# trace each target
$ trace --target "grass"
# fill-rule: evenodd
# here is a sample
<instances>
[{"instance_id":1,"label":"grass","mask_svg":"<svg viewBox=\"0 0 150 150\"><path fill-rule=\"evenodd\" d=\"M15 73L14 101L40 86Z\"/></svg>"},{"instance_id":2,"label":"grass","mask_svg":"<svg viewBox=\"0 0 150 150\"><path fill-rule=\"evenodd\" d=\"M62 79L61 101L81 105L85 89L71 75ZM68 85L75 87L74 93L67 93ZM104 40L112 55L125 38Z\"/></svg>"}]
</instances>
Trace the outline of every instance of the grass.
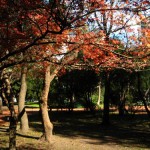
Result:
<instances>
[{"instance_id":1,"label":"grass","mask_svg":"<svg viewBox=\"0 0 150 150\"><path fill-rule=\"evenodd\" d=\"M138 150L146 150L150 149L150 121L146 114L129 115L122 118L118 117L115 113L110 115L111 124L109 127L100 125L102 121L101 116L102 116L100 111L97 111L94 116L89 112L81 111L77 111L69 113L68 111L56 111L50 112L50 118L54 125L54 135L50 144L42 142L37 139L41 136L42 130L42 126L40 120L39 112L32 111L28 113L30 125L30 130L28 133L24 134L17 132L17 149L20 150L28 149L31 150L74 150L78 149L83 150ZM7 125L0 128L0 150L6 150L8 147L8 132L6 132Z\"/></svg>"},{"instance_id":2,"label":"grass","mask_svg":"<svg viewBox=\"0 0 150 150\"><path fill-rule=\"evenodd\" d=\"M26 102L25 105L27 108L39 108L39 102Z\"/></svg>"}]
</instances>

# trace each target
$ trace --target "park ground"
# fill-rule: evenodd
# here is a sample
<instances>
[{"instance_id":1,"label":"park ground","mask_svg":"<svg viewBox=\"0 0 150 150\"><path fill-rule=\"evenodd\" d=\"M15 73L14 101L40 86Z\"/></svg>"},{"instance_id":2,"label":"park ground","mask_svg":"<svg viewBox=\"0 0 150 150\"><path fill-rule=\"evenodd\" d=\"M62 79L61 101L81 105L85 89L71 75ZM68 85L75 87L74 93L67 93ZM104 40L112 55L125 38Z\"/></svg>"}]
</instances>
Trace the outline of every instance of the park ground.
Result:
<instances>
[{"instance_id":1,"label":"park ground","mask_svg":"<svg viewBox=\"0 0 150 150\"><path fill-rule=\"evenodd\" d=\"M28 133L24 134L17 130L17 149L20 150L150 150L150 120L145 113L140 114L128 115L122 118L115 113L111 113L110 117L111 125L109 126L104 126L101 124L102 120L102 116L101 111L97 111L93 116L89 111L77 110L70 113L66 110L62 111L61 110L57 111L56 110L51 112L50 113L51 120L54 126L53 136L50 144L39 140L42 132L42 127L39 113L38 109L27 109L28 114L30 123L30 129ZM6 109L0 117L0 150L8 150L8 142L9 134L7 130L9 125L8 118L9 114Z\"/></svg>"}]
</instances>

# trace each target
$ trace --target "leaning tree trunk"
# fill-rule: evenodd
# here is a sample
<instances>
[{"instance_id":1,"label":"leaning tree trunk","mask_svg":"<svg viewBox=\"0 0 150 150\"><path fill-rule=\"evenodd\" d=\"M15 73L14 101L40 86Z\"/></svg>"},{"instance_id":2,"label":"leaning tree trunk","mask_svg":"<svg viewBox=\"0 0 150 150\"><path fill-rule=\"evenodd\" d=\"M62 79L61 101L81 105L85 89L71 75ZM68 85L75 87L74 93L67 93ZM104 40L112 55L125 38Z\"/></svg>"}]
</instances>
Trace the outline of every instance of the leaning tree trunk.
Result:
<instances>
[{"instance_id":1,"label":"leaning tree trunk","mask_svg":"<svg viewBox=\"0 0 150 150\"><path fill-rule=\"evenodd\" d=\"M1 80L2 78L2 96L6 103L9 109L10 113L10 118L9 133L9 150L16 150L16 131L18 119L17 115L15 111L14 103L13 99L13 95L11 87L10 78L9 72L8 72L5 70L3 70Z\"/></svg>"},{"instance_id":2,"label":"leaning tree trunk","mask_svg":"<svg viewBox=\"0 0 150 150\"><path fill-rule=\"evenodd\" d=\"M29 128L28 119L27 112L26 114L25 107L25 102L27 87L26 78L27 72L27 68L26 66L22 68L21 75L21 86L19 96L18 108L19 116L20 124L20 128L21 132L27 132Z\"/></svg>"},{"instance_id":3,"label":"leaning tree trunk","mask_svg":"<svg viewBox=\"0 0 150 150\"><path fill-rule=\"evenodd\" d=\"M51 141L52 133L53 129L53 125L50 120L48 112L48 97L50 86L50 84L53 78L50 74L50 66L51 65L47 66L45 73L45 77L43 90L42 93L40 102L40 106L42 118L43 127L44 127L43 131L43 135L41 137L42 140L45 140L49 142Z\"/></svg>"},{"instance_id":4,"label":"leaning tree trunk","mask_svg":"<svg viewBox=\"0 0 150 150\"><path fill-rule=\"evenodd\" d=\"M43 89L40 102L40 106L42 118L43 126L44 127L43 132L43 136L42 134L41 139L49 142L51 141L52 133L53 129L53 125L50 120L48 112L48 97L50 86L51 81L52 81L58 72L62 67L63 66L58 66L54 69L52 73L51 72L51 64L49 64L46 68L45 73L45 77ZM79 53L75 51L73 55L72 53L71 57L69 54L68 57L64 57L67 59L65 59L61 62L63 65L66 64L71 61L75 58L76 58L78 54Z\"/></svg>"},{"instance_id":5,"label":"leaning tree trunk","mask_svg":"<svg viewBox=\"0 0 150 150\"><path fill-rule=\"evenodd\" d=\"M105 82L105 86L104 101L104 106L103 115L103 119L102 124L105 125L109 125L110 124L109 115L109 103L110 99L109 101L110 87L110 74L108 73L106 73Z\"/></svg>"}]
</instances>

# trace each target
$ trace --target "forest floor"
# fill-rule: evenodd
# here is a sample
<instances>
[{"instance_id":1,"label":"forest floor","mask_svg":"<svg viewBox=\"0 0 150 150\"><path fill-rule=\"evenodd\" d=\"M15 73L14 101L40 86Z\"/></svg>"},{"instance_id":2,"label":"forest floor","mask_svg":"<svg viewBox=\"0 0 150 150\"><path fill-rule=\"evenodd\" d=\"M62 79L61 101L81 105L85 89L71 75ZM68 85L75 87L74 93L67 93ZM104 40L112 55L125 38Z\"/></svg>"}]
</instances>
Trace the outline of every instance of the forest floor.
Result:
<instances>
[{"instance_id":1,"label":"forest floor","mask_svg":"<svg viewBox=\"0 0 150 150\"><path fill-rule=\"evenodd\" d=\"M119 117L117 114L112 112L110 116L110 122L111 122L110 126L104 126L101 124L102 120L102 116L101 111L96 111L95 115L90 113L92 112L80 110L72 112L64 111L54 111L50 112L50 117L54 127L53 135L52 139L51 144L38 140L42 133L42 128L41 121L38 109L28 109L27 113L28 113L30 129L28 133L24 134L19 131L19 126L18 124L17 137L17 150L79 150L138 150L150 150L150 120L145 113L132 115L127 115L123 117ZM3 115L0 115L0 150L7 150L9 143L9 134L8 130L9 123L8 118L9 114L7 110L4 110Z\"/></svg>"}]
</instances>

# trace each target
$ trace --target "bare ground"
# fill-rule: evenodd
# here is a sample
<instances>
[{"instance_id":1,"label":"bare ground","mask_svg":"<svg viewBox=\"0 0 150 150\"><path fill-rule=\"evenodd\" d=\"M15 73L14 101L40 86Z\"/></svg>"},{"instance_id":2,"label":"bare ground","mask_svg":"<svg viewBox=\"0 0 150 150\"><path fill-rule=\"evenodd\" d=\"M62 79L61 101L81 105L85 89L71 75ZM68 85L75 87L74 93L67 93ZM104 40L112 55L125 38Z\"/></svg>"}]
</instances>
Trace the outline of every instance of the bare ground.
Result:
<instances>
[{"instance_id":1,"label":"bare ground","mask_svg":"<svg viewBox=\"0 0 150 150\"><path fill-rule=\"evenodd\" d=\"M49 144L45 142L38 140L41 135L42 130L42 126L40 120L40 116L38 111L34 109L28 109L28 113L30 124L30 130L28 133L24 134L17 131L17 149L20 150L79 150L138 150L150 150L150 120L146 114L127 115L123 118L118 117L118 115L112 113L110 117L111 122L111 126L101 126L101 112L97 111L94 115L89 112L81 111L77 111L70 113L67 111L54 111L50 112L50 117L54 125L54 131L53 135L52 142ZM9 125L7 116L9 115L8 111L4 111L4 115L0 115L0 150L4 150L8 149L8 140L9 136L7 130Z\"/></svg>"}]
</instances>

